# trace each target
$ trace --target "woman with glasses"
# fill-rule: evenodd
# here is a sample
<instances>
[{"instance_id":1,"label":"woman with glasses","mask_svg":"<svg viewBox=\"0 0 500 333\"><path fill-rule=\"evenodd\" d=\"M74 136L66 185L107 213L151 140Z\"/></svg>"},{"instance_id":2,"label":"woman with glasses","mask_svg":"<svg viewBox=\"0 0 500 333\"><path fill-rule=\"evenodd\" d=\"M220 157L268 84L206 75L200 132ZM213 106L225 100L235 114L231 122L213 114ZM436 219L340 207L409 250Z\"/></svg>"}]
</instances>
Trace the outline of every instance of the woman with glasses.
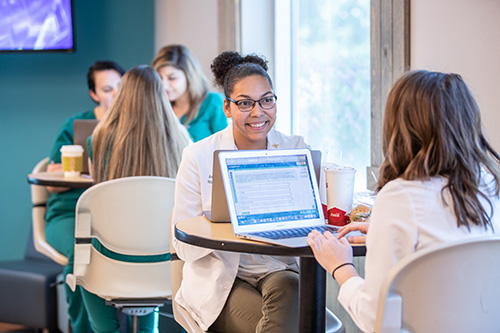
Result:
<instances>
[{"instance_id":1,"label":"woman with glasses","mask_svg":"<svg viewBox=\"0 0 500 333\"><path fill-rule=\"evenodd\" d=\"M210 92L208 88L208 80L201 69L201 65L193 54L184 45L168 45L159 50L152 62L152 66L160 74L164 86L173 109L180 121L187 129L194 142L198 141L227 127L227 120L222 110L223 98L222 94L215 92Z\"/></svg>"},{"instance_id":2,"label":"woman with glasses","mask_svg":"<svg viewBox=\"0 0 500 333\"><path fill-rule=\"evenodd\" d=\"M175 300L187 310L204 330L223 332L296 332L298 328L298 285L299 281L297 261L294 257L277 257L212 250L181 243L173 237L173 244L179 257L185 261L184 270L184 279ZM176 197L172 221L172 227L178 222L192 217L201 216L203 211L209 211L211 206L213 152L217 150L235 150L302 148L308 147L301 136L287 136L273 129L276 118L276 98L265 60L255 55L243 56L235 52L224 52L214 59L211 67L217 83L222 87L225 95L224 106L224 114L233 121L226 129L188 147L184 151L176 182Z\"/></svg>"}]
</instances>

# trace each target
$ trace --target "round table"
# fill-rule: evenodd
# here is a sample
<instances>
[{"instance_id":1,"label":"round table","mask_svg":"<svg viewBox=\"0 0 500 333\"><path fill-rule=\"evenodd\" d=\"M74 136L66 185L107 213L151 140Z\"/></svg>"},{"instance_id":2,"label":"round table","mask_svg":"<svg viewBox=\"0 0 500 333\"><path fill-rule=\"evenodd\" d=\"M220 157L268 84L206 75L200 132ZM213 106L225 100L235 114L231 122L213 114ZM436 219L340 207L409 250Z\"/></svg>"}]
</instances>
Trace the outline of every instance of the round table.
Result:
<instances>
[{"instance_id":1,"label":"round table","mask_svg":"<svg viewBox=\"0 0 500 333\"><path fill-rule=\"evenodd\" d=\"M280 256L300 256L299 318L300 332L325 332L326 284L326 272L316 261L310 247L292 248L243 239L235 236L230 223L212 223L206 218L202 216L181 221L175 225L175 237L180 241L196 246L218 250ZM354 256L364 256L366 252L365 246L357 245L352 247Z\"/></svg>"}]
</instances>

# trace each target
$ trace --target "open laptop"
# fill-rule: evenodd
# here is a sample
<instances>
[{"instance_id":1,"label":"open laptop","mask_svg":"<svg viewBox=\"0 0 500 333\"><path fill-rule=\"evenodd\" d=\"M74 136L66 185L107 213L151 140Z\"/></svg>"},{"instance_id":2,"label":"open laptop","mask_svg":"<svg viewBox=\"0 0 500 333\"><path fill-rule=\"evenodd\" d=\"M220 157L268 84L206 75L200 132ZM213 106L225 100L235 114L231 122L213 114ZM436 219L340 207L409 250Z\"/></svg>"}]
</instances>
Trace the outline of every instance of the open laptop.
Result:
<instances>
[{"instance_id":1,"label":"open laptop","mask_svg":"<svg viewBox=\"0 0 500 333\"><path fill-rule=\"evenodd\" d=\"M204 211L203 214L212 222L231 223L227 202L226 195L223 184L218 154L223 150L215 150L213 160L212 184L211 211ZM311 153L313 161L316 178L319 181L321 165L321 151L317 150L311 150Z\"/></svg>"},{"instance_id":2,"label":"open laptop","mask_svg":"<svg viewBox=\"0 0 500 333\"><path fill-rule=\"evenodd\" d=\"M308 246L306 239L308 234L312 230L338 232L339 227L326 224L320 199L317 180L310 149L284 149L282 150L272 150L222 151L218 154L221 171L232 227L236 236L244 238L292 247L301 247Z\"/></svg>"},{"instance_id":3,"label":"open laptop","mask_svg":"<svg viewBox=\"0 0 500 333\"><path fill-rule=\"evenodd\" d=\"M87 142L87 138L92 135L93 131L99 121L95 119L75 119L73 122L73 145L81 145L84 149L82 165L82 174L89 174L88 157Z\"/></svg>"}]
</instances>

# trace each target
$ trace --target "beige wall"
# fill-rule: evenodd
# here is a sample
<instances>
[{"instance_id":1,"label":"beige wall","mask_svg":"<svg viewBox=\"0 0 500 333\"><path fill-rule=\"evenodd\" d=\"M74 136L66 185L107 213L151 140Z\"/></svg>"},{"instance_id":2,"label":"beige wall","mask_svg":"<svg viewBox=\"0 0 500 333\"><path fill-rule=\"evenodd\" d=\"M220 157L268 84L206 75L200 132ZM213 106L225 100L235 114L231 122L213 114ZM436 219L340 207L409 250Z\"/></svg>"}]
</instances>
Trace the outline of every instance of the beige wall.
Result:
<instances>
[{"instance_id":1,"label":"beige wall","mask_svg":"<svg viewBox=\"0 0 500 333\"><path fill-rule=\"evenodd\" d=\"M482 118L486 134L496 150L500 150L500 132L498 128L500 124L500 0L411 0L411 69L425 69L458 73L464 77L476 97L482 112Z\"/></svg>"},{"instance_id":2,"label":"beige wall","mask_svg":"<svg viewBox=\"0 0 500 333\"><path fill-rule=\"evenodd\" d=\"M218 55L218 31L217 0L155 0L155 52L163 46L170 44L183 44L189 48L199 60L207 77L212 83L212 75L210 71L210 67L211 61Z\"/></svg>"}]
</instances>

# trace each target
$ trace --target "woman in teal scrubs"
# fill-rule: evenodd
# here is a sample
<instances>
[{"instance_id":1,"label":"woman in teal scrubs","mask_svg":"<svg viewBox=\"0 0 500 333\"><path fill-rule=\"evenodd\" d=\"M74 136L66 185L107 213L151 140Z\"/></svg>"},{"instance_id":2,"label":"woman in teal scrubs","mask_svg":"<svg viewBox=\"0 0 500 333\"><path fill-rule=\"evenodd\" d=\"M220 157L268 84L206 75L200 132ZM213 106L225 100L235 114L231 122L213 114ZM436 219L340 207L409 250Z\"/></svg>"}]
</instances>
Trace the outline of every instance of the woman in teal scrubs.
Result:
<instances>
[{"instance_id":1,"label":"woman in teal scrubs","mask_svg":"<svg viewBox=\"0 0 500 333\"><path fill-rule=\"evenodd\" d=\"M173 109L180 121L187 129L194 142L198 141L206 137L227 127L227 119L223 111L223 106L224 96L220 93L208 91L208 80L204 74L198 61L192 53L184 45L171 45L163 48L158 52L152 62L152 66L160 74L164 86Z\"/></svg>"},{"instance_id":2,"label":"woman in teal scrubs","mask_svg":"<svg viewBox=\"0 0 500 333\"><path fill-rule=\"evenodd\" d=\"M96 183L123 177L142 176L158 176L175 178L180 162L183 149L191 142L188 133L175 116L172 110L158 73L153 69L147 66L137 66L127 72L124 76L116 97L115 101L108 112L96 128L93 135L87 142L92 163L91 168L92 176ZM83 297L90 320L91 327L96 332L119 332L119 323L116 309L111 306L105 304L104 299L83 289ZM169 259L169 255L151 256L130 256L120 255L107 249L95 239L92 244L100 252L112 259L131 262L150 262ZM144 332L153 332L154 326L154 313L139 317L139 331Z\"/></svg>"},{"instance_id":3,"label":"woman in teal scrubs","mask_svg":"<svg viewBox=\"0 0 500 333\"><path fill-rule=\"evenodd\" d=\"M73 145L73 120L78 119L101 119L112 102L117 92L124 70L116 63L109 61L98 61L89 68L87 78L90 96L98 105L93 109L73 116L67 119L62 126L54 141L50 155L50 162L47 171L57 171L62 170L60 148L64 145ZM75 218L75 209L77 201L84 189L72 189L57 187L47 187L51 193L48 199L47 206L45 235L48 242L58 251L68 257L68 264L64 269L64 275L73 272L74 234ZM80 287L74 292L65 284L68 311L73 332L90 332L88 316L84 307Z\"/></svg>"}]
</instances>

